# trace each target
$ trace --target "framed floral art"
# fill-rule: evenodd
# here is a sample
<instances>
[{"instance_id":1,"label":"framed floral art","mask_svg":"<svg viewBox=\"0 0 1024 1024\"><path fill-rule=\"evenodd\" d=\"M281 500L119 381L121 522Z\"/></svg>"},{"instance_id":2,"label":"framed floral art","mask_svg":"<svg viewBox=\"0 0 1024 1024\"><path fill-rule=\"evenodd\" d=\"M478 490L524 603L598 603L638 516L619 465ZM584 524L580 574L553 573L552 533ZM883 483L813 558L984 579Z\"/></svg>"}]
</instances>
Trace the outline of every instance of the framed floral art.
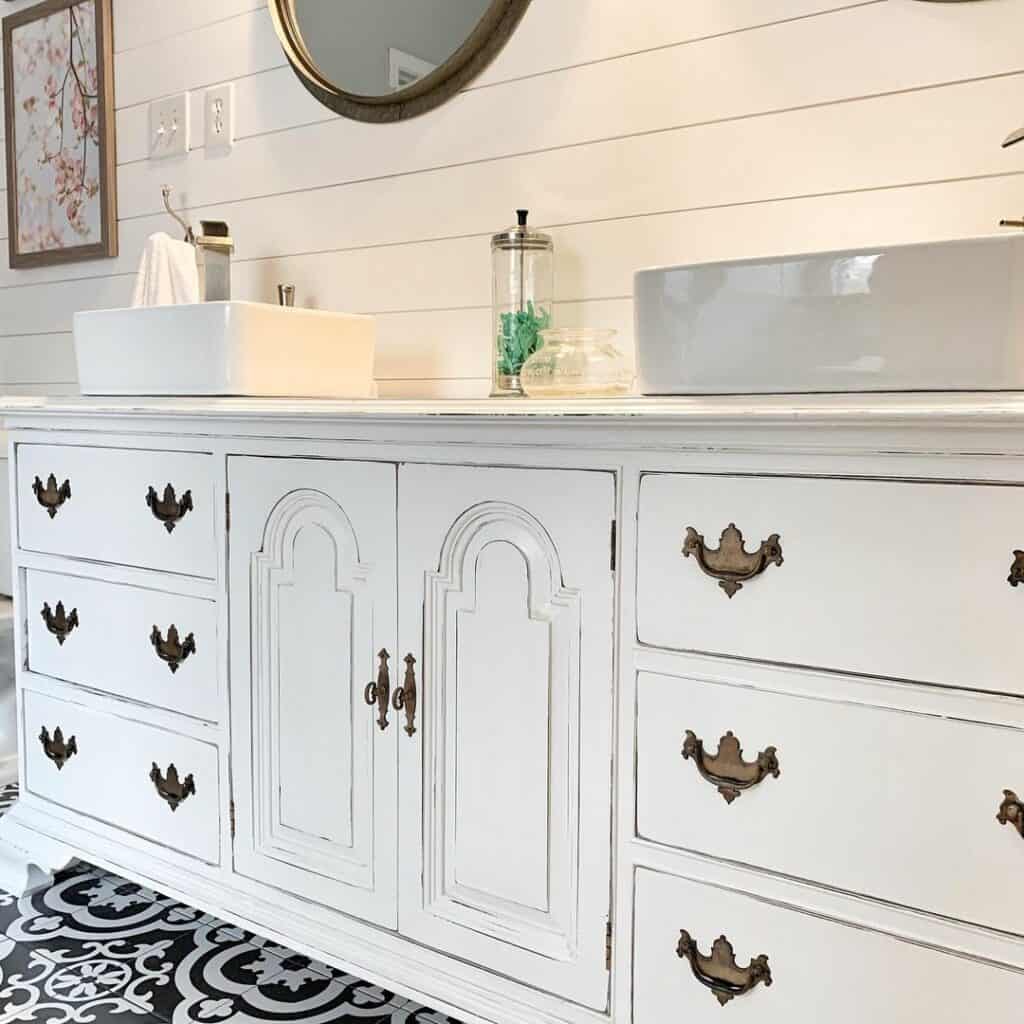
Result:
<instances>
[{"instance_id":1,"label":"framed floral art","mask_svg":"<svg viewBox=\"0 0 1024 1024\"><path fill-rule=\"evenodd\" d=\"M11 268L27 268L117 255L111 0L47 0L3 19L3 53L9 255Z\"/></svg>"}]
</instances>

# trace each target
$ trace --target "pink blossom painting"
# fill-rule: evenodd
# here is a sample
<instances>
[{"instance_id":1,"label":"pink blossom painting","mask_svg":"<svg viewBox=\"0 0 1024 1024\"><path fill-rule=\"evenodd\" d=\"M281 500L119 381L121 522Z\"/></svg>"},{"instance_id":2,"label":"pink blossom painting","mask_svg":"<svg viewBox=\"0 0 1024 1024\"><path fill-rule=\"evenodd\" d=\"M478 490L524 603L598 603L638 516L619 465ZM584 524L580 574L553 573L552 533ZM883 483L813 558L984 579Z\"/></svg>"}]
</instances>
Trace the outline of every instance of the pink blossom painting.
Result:
<instances>
[{"instance_id":1,"label":"pink blossom painting","mask_svg":"<svg viewBox=\"0 0 1024 1024\"><path fill-rule=\"evenodd\" d=\"M11 267L27 267L116 255L113 142L110 133L113 120L110 0L49 0L4 19L3 25L8 201L8 232Z\"/></svg>"}]
</instances>

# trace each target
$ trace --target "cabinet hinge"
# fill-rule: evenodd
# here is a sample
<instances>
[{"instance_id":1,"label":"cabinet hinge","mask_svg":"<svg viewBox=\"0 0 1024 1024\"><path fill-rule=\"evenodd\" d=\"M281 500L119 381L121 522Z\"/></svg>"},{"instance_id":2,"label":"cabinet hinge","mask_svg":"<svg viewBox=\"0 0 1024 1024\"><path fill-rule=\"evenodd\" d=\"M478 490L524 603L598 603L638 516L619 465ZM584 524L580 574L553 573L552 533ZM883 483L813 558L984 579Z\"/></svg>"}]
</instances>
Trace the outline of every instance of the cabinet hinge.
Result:
<instances>
[{"instance_id":1,"label":"cabinet hinge","mask_svg":"<svg viewBox=\"0 0 1024 1024\"><path fill-rule=\"evenodd\" d=\"M226 531L229 532L231 524L231 516L230 493L226 491L225 496L225 503Z\"/></svg>"},{"instance_id":2,"label":"cabinet hinge","mask_svg":"<svg viewBox=\"0 0 1024 1024\"><path fill-rule=\"evenodd\" d=\"M616 571L617 565L617 521L612 519L610 534L610 566L612 572Z\"/></svg>"},{"instance_id":3,"label":"cabinet hinge","mask_svg":"<svg viewBox=\"0 0 1024 1024\"><path fill-rule=\"evenodd\" d=\"M606 970L610 971L612 967L612 935L613 933L611 920L609 920L606 926L606 942L605 946L606 960Z\"/></svg>"},{"instance_id":4,"label":"cabinet hinge","mask_svg":"<svg viewBox=\"0 0 1024 1024\"><path fill-rule=\"evenodd\" d=\"M236 834L236 818L235 803L233 799L229 802L229 811L230 833L232 838L234 838Z\"/></svg>"}]
</instances>

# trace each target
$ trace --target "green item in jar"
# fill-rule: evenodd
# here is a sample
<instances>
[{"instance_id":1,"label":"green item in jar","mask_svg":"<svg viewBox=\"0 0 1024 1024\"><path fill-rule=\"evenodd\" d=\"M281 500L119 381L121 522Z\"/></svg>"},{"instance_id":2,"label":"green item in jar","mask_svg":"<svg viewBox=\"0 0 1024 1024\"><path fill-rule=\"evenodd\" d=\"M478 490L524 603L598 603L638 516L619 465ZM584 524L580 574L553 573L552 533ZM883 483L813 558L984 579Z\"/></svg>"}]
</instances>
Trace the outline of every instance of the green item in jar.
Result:
<instances>
[{"instance_id":1,"label":"green item in jar","mask_svg":"<svg viewBox=\"0 0 1024 1024\"><path fill-rule=\"evenodd\" d=\"M540 332L550 326L551 316L548 310L536 311L534 303L529 301L526 310L500 314L501 328L498 340L498 373L504 376L514 376L518 375L526 359L540 347Z\"/></svg>"}]
</instances>

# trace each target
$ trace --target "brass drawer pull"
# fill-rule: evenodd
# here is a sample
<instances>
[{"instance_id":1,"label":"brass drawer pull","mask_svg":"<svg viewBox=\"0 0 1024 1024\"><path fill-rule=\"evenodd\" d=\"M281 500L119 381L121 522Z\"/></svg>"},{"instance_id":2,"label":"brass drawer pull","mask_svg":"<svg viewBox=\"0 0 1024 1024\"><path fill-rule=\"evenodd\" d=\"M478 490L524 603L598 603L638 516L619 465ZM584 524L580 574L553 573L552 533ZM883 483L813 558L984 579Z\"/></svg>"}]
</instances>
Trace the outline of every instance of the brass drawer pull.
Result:
<instances>
[{"instance_id":1,"label":"brass drawer pull","mask_svg":"<svg viewBox=\"0 0 1024 1024\"><path fill-rule=\"evenodd\" d=\"M770 746L758 754L756 762L743 761L741 745L732 732L728 731L720 740L717 754L711 755L704 750L703 741L688 729L681 753L685 760L693 759L699 774L716 788L729 805L740 796L742 792L757 785L770 775L775 778L779 777L780 769L775 746Z\"/></svg>"},{"instance_id":2,"label":"brass drawer pull","mask_svg":"<svg viewBox=\"0 0 1024 1024\"><path fill-rule=\"evenodd\" d=\"M404 711L406 718L405 732L411 737L416 733L415 721L417 702L417 690L415 674L416 659L410 653L405 657L406 670L403 685L396 690L393 696L392 705L396 711Z\"/></svg>"},{"instance_id":3,"label":"brass drawer pull","mask_svg":"<svg viewBox=\"0 0 1024 1024\"><path fill-rule=\"evenodd\" d=\"M1009 824L1016 828L1019 834L1024 838L1024 804L1013 790L1004 790L1004 798L997 815L997 821L1003 825Z\"/></svg>"},{"instance_id":4,"label":"brass drawer pull","mask_svg":"<svg viewBox=\"0 0 1024 1024\"><path fill-rule=\"evenodd\" d=\"M378 654L379 666L376 683L370 682L366 687L364 693L364 699L367 705L373 707L376 703L379 713L377 723L382 731L388 727L388 715L390 692L390 678L388 664L390 656L386 649L382 649Z\"/></svg>"},{"instance_id":5,"label":"brass drawer pull","mask_svg":"<svg viewBox=\"0 0 1024 1024\"><path fill-rule=\"evenodd\" d=\"M56 637L58 644L62 646L72 631L80 625L77 608L73 608L70 614L66 614L65 608L62 602L58 600L55 613L45 601L41 612L41 616L49 632Z\"/></svg>"},{"instance_id":6,"label":"brass drawer pull","mask_svg":"<svg viewBox=\"0 0 1024 1024\"><path fill-rule=\"evenodd\" d=\"M188 512L194 511L192 495L190 490L186 490L178 501L174 488L169 482L164 489L163 498L159 497L155 489L150 485L146 498L146 502L155 518L163 524L169 534Z\"/></svg>"},{"instance_id":7,"label":"brass drawer pull","mask_svg":"<svg viewBox=\"0 0 1024 1024\"><path fill-rule=\"evenodd\" d=\"M55 476L51 473L48 477L45 487L39 476L35 477L32 487L38 502L47 512L51 519L55 518L60 507L72 497L70 482L66 479L59 487Z\"/></svg>"},{"instance_id":8,"label":"brass drawer pull","mask_svg":"<svg viewBox=\"0 0 1024 1024\"><path fill-rule=\"evenodd\" d=\"M689 961L694 977L712 991L721 1006L725 1005L735 997L746 994L762 982L767 988L773 983L767 956L763 954L751 960L747 967L738 967L732 945L724 935L715 940L710 957L700 954L697 945L686 930L681 930L677 951L678 956Z\"/></svg>"},{"instance_id":9,"label":"brass drawer pull","mask_svg":"<svg viewBox=\"0 0 1024 1024\"><path fill-rule=\"evenodd\" d=\"M188 797L196 794L196 790L193 775L189 774L181 781L176 767L172 762L168 767L165 778L154 761L149 776L155 787L160 798L165 801L173 813Z\"/></svg>"},{"instance_id":10,"label":"brass drawer pull","mask_svg":"<svg viewBox=\"0 0 1024 1024\"><path fill-rule=\"evenodd\" d=\"M1020 583L1024 582L1024 551L1016 549L1013 553L1014 557L1008 578L1009 584L1013 587L1017 587Z\"/></svg>"},{"instance_id":11,"label":"brass drawer pull","mask_svg":"<svg viewBox=\"0 0 1024 1024\"><path fill-rule=\"evenodd\" d=\"M150 639L158 657L167 664L172 674L176 673L183 662L191 655L196 654L196 646L193 632L189 633L183 643L180 639L177 627L173 623L168 630L166 641L158 627L154 624Z\"/></svg>"},{"instance_id":12,"label":"brass drawer pull","mask_svg":"<svg viewBox=\"0 0 1024 1024\"><path fill-rule=\"evenodd\" d=\"M73 734L65 743L62 730L59 726L55 728L52 738L45 725L38 736L46 757L56 765L60 771L70 758L78 753L76 738Z\"/></svg>"},{"instance_id":13,"label":"brass drawer pull","mask_svg":"<svg viewBox=\"0 0 1024 1024\"><path fill-rule=\"evenodd\" d=\"M761 575L771 563L779 567L784 563L779 534L773 534L753 553L745 551L743 534L731 522L721 535L719 548L713 549L708 547L703 536L692 527L688 527L682 548L683 557L694 556L701 570L707 575L718 580L719 585L730 599L742 588L743 583Z\"/></svg>"}]
</instances>

